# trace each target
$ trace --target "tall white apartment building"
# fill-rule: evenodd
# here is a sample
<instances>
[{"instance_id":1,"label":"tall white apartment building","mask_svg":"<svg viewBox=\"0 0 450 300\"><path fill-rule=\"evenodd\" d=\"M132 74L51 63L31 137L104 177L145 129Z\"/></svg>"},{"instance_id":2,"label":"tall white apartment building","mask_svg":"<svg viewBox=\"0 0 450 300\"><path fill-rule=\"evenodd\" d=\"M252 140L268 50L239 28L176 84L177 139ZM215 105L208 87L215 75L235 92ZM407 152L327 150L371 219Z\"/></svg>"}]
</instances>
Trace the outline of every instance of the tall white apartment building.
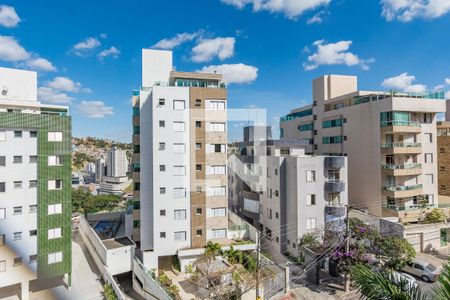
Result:
<instances>
[{"instance_id":1,"label":"tall white apartment building","mask_svg":"<svg viewBox=\"0 0 450 300\"><path fill-rule=\"evenodd\" d=\"M71 121L67 107L40 104L37 100L37 76L36 72L4 68L0 68L0 295L4 294L1 289L21 283L21 299L28 299L29 282L36 279L45 281L49 278L69 274L69 285L70 287L71 259Z\"/></svg>"},{"instance_id":2,"label":"tall white apartment building","mask_svg":"<svg viewBox=\"0 0 450 300\"><path fill-rule=\"evenodd\" d=\"M266 132L270 132L270 128L261 126L257 127L244 127L244 141L233 144L237 150L229 158L229 203L232 210L244 219L258 228L264 236L273 239L263 243L267 251L289 253L294 256L298 255L298 241L305 233L317 233L326 229L337 230L331 223L345 218L347 199L347 157L315 156L305 155L305 149L309 146L305 142L297 140L280 140L264 139ZM251 134L259 131L259 135Z\"/></svg>"},{"instance_id":3,"label":"tall white apartment building","mask_svg":"<svg viewBox=\"0 0 450 300\"><path fill-rule=\"evenodd\" d=\"M106 175L110 177L125 177L128 170L128 165L129 165L126 153L126 151L124 150L113 147L114 148L110 149L107 153L106 162L106 168L107 172Z\"/></svg>"},{"instance_id":4,"label":"tall white apartment building","mask_svg":"<svg viewBox=\"0 0 450 300\"><path fill-rule=\"evenodd\" d=\"M143 49L142 54L142 86L139 92L133 92L133 139L134 149L133 164L134 176L134 226L133 237L140 249L144 266L148 268L159 268L165 259L170 260L180 249L203 248L208 241L227 243L228 220L227 215L227 179L226 172L227 116L226 109L227 91L221 82L222 76L217 74L194 73L173 71L172 51L153 50Z\"/></svg>"},{"instance_id":5,"label":"tall white apartment building","mask_svg":"<svg viewBox=\"0 0 450 300\"><path fill-rule=\"evenodd\" d=\"M445 111L444 93L437 92L427 93L416 93L360 91L357 86L357 76L325 75L313 80L313 104L296 109L280 119L281 137L285 139L302 139L310 144L308 152L321 155L348 156L348 170L349 204L367 210L372 214L384 217L396 217L402 222L415 222L420 215L419 202L424 199L430 206L438 205L437 173L436 114Z\"/></svg>"},{"instance_id":6,"label":"tall white apartment building","mask_svg":"<svg viewBox=\"0 0 450 300\"><path fill-rule=\"evenodd\" d=\"M97 159L95 163L95 182L97 183L101 183L103 180L103 178L106 174L106 160L102 157L101 157Z\"/></svg>"}]
</instances>

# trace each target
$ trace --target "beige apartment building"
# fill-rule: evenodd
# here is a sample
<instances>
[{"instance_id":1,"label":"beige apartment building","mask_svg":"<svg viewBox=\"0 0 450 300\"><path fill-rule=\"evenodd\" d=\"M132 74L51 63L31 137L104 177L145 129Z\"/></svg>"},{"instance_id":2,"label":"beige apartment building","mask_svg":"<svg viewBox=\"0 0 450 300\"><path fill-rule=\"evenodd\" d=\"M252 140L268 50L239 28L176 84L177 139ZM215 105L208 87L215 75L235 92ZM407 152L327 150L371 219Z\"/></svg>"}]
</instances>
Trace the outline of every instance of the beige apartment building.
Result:
<instances>
[{"instance_id":1,"label":"beige apartment building","mask_svg":"<svg viewBox=\"0 0 450 300\"><path fill-rule=\"evenodd\" d=\"M414 93L367 91L358 90L357 76L325 75L313 80L313 104L296 109L280 119L280 133L282 139L303 139L311 145L307 152L322 155L348 156L348 193L350 205L367 211L371 214L382 217L396 217L401 222L415 222L419 215L419 202L426 201L430 207L438 206L438 183L437 144L436 114L446 110L444 94L439 92L418 94Z\"/></svg>"},{"instance_id":2,"label":"beige apartment building","mask_svg":"<svg viewBox=\"0 0 450 300\"><path fill-rule=\"evenodd\" d=\"M450 196L450 122L437 122L437 132L438 162L438 187L439 195Z\"/></svg>"}]
</instances>

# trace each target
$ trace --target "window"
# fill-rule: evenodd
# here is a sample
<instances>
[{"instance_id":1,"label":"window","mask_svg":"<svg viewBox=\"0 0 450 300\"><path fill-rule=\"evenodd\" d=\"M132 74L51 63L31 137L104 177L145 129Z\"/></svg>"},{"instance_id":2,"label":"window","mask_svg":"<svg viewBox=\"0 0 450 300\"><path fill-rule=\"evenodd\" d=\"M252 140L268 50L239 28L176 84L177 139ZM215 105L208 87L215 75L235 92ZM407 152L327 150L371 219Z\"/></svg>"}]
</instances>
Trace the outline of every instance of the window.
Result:
<instances>
[{"instance_id":1,"label":"window","mask_svg":"<svg viewBox=\"0 0 450 300\"><path fill-rule=\"evenodd\" d=\"M173 127L174 131L179 132L184 132L185 130L185 122L180 122L176 121L178 122L173 122Z\"/></svg>"},{"instance_id":2,"label":"window","mask_svg":"<svg viewBox=\"0 0 450 300\"><path fill-rule=\"evenodd\" d=\"M159 123L159 127L163 127L161 128L165 127L165 121L164 120L160 120Z\"/></svg>"},{"instance_id":3,"label":"window","mask_svg":"<svg viewBox=\"0 0 450 300\"><path fill-rule=\"evenodd\" d=\"M433 163L433 154L431 153L425 153L425 163Z\"/></svg>"},{"instance_id":4,"label":"window","mask_svg":"<svg viewBox=\"0 0 450 300\"><path fill-rule=\"evenodd\" d=\"M272 219L272 209L268 208L267 209L267 218Z\"/></svg>"},{"instance_id":5,"label":"window","mask_svg":"<svg viewBox=\"0 0 450 300\"><path fill-rule=\"evenodd\" d=\"M6 262L7 261L3 260L1 261L0 262L0 272L5 272L6 270Z\"/></svg>"},{"instance_id":6,"label":"window","mask_svg":"<svg viewBox=\"0 0 450 300\"><path fill-rule=\"evenodd\" d=\"M166 216L166 210L160 210L160 216Z\"/></svg>"},{"instance_id":7,"label":"window","mask_svg":"<svg viewBox=\"0 0 450 300\"><path fill-rule=\"evenodd\" d=\"M307 230L311 230L316 229L316 218L309 218L305 221L307 221L306 228Z\"/></svg>"},{"instance_id":8,"label":"window","mask_svg":"<svg viewBox=\"0 0 450 300\"><path fill-rule=\"evenodd\" d=\"M61 238L62 237L61 232L61 228L55 228L53 229L49 229L48 232L48 240L59 238Z\"/></svg>"},{"instance_id":9,"label":"window","mask_svg":"<svg viewBox=\"0 0 450 300\"><path fill-rule=\"evenodd\" d=\"M207 131L216 132L225 132L225 123L210 122L212 123L207 123Z\"/></svg>"},{"instance_id":10,"label":"window","mask_svg":"<svg viewBox=\"0 0 450 300\"><path fill-rule=\"evenodd\" d=\"M0 208L0 220L3 219L7 218L6 217L6 208Z\"/></svg>"},{"instance_id":11,"label":"window","mask_svg":"<svg viewBox=\"0 0 450 300\"><path fill-rule=\"evenodd\" d=\"M173 152L176 153L185 153L185 144L183 143L174 143L173 146Z\"/></svg>"},{"instance_id":12,"label":"window","mask_svg":"<svg viewBox=\"0 0 450 300\"><path fill-rule=\"evenodd\" d=\"M202 100L200 99L195 99L195 106L200 107L201 105Z\"/></svg>"},{"instance_id":13,"label":"window","mask_svg":"<svg viewBox=\"0 0 450 300\"><path fill-rule=\"evenodd\" d=\"M433 178L433 174L425 174L425 184L433 184L434 182Z\"/></svg>"},{"instance_id":14,"label":"window","mask_svg":"<svg viewBox=\"0 0 450 300\"><path fill-rule=\"evenodd\" d=\"M63 258L63 253L61 252L54 252L56 253L52 253L48 254L48 264L52 264L62 262Z\"/></svg>"},{"instance_id":15,"label":"window","mask_svg":"<svg viewBox=\"0 0 450 300\"><path fill-rule=\"evenodd\" d=\"M432 123L432 114L430 113L424 113L423 116L424 123Z\"/></svg>"},{"instance_id":16,"label":"window","mask_svg":"<svg viewBox=\"0 0 450 300\"><path fill-rule=\"evenodd\" d=\"M186 189L184 188L174 188L174 198L185 198L186 196Z\"/></svg>"},{"instance_id":17,"label":"window","mask_svg":"<svg viewBox=\"0 0 450 300\"><path fill-rule=\"evenodd\" d=\"M185 101L183 100L174 100L173 103L173 109L176 110L184 110L185 108Z\"/></svg>"},{"instance_id":18,"label":"window","mask_svg":"<svg viewBox=\"0 0 450 300\"><path fill-rule=\"evenodd\" d=\"M160 142L159 145L159 146L158 150L163 151L161 150L165 150L165 143L164 142Z\"/></svg>"},{"instance_id":19,"label":"window","mask_svg":"<svg viewBox=\"0 0 450 300\"><path fill-rule=\"evenodd\" d=\"M306 204L309 205L316 205L316 203L315 194L309 194L307 195L306 196Z\"/></svg>"},{"instance_id":20,"label":"window","mask_svg":"<svg viewBox=\"0 0 450 300\"><path fill-rule=\"evenodd\" d=\"M6 188L6 186L5 182L0 182L0 192L5 192Z\"/></svg>"},{"instance_id":21,"label":"window","mask_svg":"<svg viewBox=\"0 0 450 300\"><path fill-rule=\"evenodd\" d=\"M304 131L312 131L314 128L314 124L312 123L308 123L306 124L302 124L298 126L298 130L303 132Z\"/></svg>"},{"instance_id":22,"label":"window","mask_svg":"<svg viewBox=\"0 0 450 300\"><path fill-rule=\"evenodd\" d=\"M16 257L18 258L14 258L13 263L14 268L15 266L19 266L22 265L22 257Z\"/></svg>"},{"instance_id":23,"label":"window","mask_svg":"<svg viewBox=\"0 0 450 300\"><path fill-rule=\"evenodd\" d=\"M51 204L53 205L48 205L48 215L61 214L62 212L62 204Z\"/></svg>"},{"instance_id":24,"label":"window","mask_svg":"<svg viewBox=\"0 0 450 300\"><path fill-rule=\"evenodd\" d=\"M14 232L13 235L13 240L21 240L22 238L22 232Z\"/></svg>"},{"instance_id":25,"label":"window","mask_svg":"<svg viewBox=\"0 0 450 300\"><path fill-rule=\"evenodd\" d=\"M0 141L6 141L6 132L4 131L0 131Z\"/></svg>"},{"instance_id":26,"label":"window","mask_svg":"<svg viewBox=\"0 0 450 300\"><path fill-rule=\"evenodd\" d=\"M275 214L275 218L278 219L279 219L279 213L277 211Z\"/></svg>"},{"instance_id":27,"label":"window","mask_svg":"<svg viewBox=\"0 0 450 300\"><path fill-rule=\"evenodd\" d=\"M307 170L306 173L306 181L309 182L315 182L315 175L316 175L314 170Z\"/></svg>"},{"instance_id":28,"label":"window","mask_svg":"<svg viewBox=\"0 0 450 300\"><path fill-rule=\"evenodd\" d=\"M159 165L159 169L161 172L165 172L166 168L165 169L165 165Z\"/></svg>"},{"instance_id":29,"label":"window","mask_svg":"<svg viewBox=\"0 0 450 300\"><path fill-rule=\"evenodd\" d=\"M196 213L197 215L201 215L202 213L202 208L196 208Z\"/></svg>"},{"instance_id":30,"label":"window","mask_svg":"<svg viewBox=\"0 0 450 300\"><path fill-rule=\"evenodd\" d=\"M215 196L226 196L226 187L208 187L207 190L206 196L212 197Z\"/></svg>"},{"instance_id":31,"label":"window","mask_svg":"<svg viewBox=\"0 0 450 300\"><path fill-rule=\"evenodd\" d=\"M278 197L279 195L279 194L278 190L275 190L275 196Z\"/></svg>"},{"instance_id":32,"label":"window","mask_svg":"<svg viewBox=\"0 0 450 300\"><path fill-rule=\"evenodd\" d=\"M332 136L328 137L323 137L322 139L322 143L325 144L335 144L342 143L343 139L343 137L341 136Z\"/></svg>"},{"instance_id":33,"label":"window","mask_svg":"<svg viewBox=\"0 0 450 300\"><path fill-rule=\"evenodd\" d=\"M212 232L212 238L226 238L226 229L214 229L210 232Z\"/></svg>"},{"instance_id":34,"label":"window","mask_svg":"<svg viewBox=\"0 0 450 300\"><path fill-rule=\"evenodd\" d=\"M135 126L137 125L133 126L133 134L138 135L140 134L140 126Z\"/></svg>"},{"instance_id":35,"label":"window","mask_svg":"<svg viewBox=\"0 0 450 300\"><path fill-rule=\"evenodd\" d=\"M36 180L30 180L29 183L29 188L36 188L38 184L38 181Z\"/></svg>"},{"instance_id":36,"label":"window","mask_svg":"<svg viewBox=\"0 0 450 300\"><path fill-rule=\"evenodd\" d=\"M274 170L274 174L277 175L278 175L278 169L275 168Z\"/></svg>"},{"instance_id":37,"label":"window","mask_svg":"<svg viewBox=\"0 0 450 300\"><path fill-rule=\"evenodd\" d=\"M38 157L37 155L33 155L29 156L29 163L37 163Z\"/></svg>"},{"instance_id":38,"label":"window","mask_svg":"<svg viewBox=\"0 0 450 300\"><path fill-rule=\"evenodd\" d=\"M61 166L62 164L62 156L49 156L48 159L48 165L51 166Z\"/></svg>"},{"instance_id":39,"label":"window","mask_svg":"<svg viewBox=\"0 0 450 300\"><path fill-rule=\"evenodd\" d=\"M14 188L15 189L22 189L22 181L15 181L13 182Z\"/></svg>"},{"instance_id":40,"label":"window","mask_svg":"<svg viewBox=\"0 0 450 300\"><path fill-rule=\"evenodd\" d=\"M62 181L61 179L58 179L54 180L49 180L48 183L48 190L61 190L62 188Z\"/></svg>"},{"instance_id":41,"label":"window","mask_svg":"<svg viewBox=\"0 0 450 300\"><path fill-rule=\"evenodd\" d=\"M200 143L196 143L195 147L196 145L196 150L200 150L202 148L202 144Z\"/></svg>"},{"instance_id":42,"label":"window","mask_svg":"<svg viewBox=\"0 0 450 300\"><path fill-rule=\"evenodd\" d=\"M174 166L174 175L177 176L184 176L186 174L185 167L184 165L178 165Z\"/></svg>"},{"instance_id":43,"label":"window","mask_svg":"<svg viewBox=\"0 0 450 300\"><path fill-rule=\"evenodd\" d=\"M22 163L22 156L13 156L13 163L16 164Z\"/></svg>"},{"instance_id":44,"label":"window","mask_svg":"<svg viewBox=\"0 0 450 300\"><path fill-rule=\"evenodd\" d=\"M212 208L211 211L211 216L209 217L221 217L226 216L226 208L224 207L220 207L222 208Z\"/></svg>"},{"instance_id":45,"label":"window","mask_svg":"<svg viewBox=\"0 0 450 300\"><path fill-rule=\"evenodd\" d=\"M200 164L196 164L196 171L201 171L202 169L202 165Z\"/></svg>"},{"instance_id":46,"label":"window","mask_svg":"<svg viewBox=\"0 0 450 300\"><path fill-rule=\"evenodd\" d=\"M22 206L15 206L17 207L13 207L13 215L21 215L22 213Z\"/></svg>"},{"instance_id":47,"label":"window","mask_svg":"<svg viewBox=\"0 0 450 300\"><path fill-rule=\"evenodd\" d=\"M440 148L440 153L445 153L445 148ZM0 165L1 167L1 163Z\"/></svg>"},{"instance_id":48,"label":"window","mask_svg":"<svg viewBox=\"0 0 450 300\"><path fill-rule=\"evenodd\" d=\"M165 104L165 99L163 98L159 98L158 102L158 106L164 106Z\"/></svg>"},{"instance_id":49,"label":"window","mask_svg":"<svg viewBox=\"0 0 450 300\"><path fill-rule=\"evenodd\" d=\"M166 194L166 188L164 187L160 187L160 194Z\"/></svg>"},{"instance_id":50,"label":"window","mask_svg":"<svg viewBox=\"0 0 450 300\"><path fill-rule=\"evenodd\" d=\"M30 255L29 257L29 261L30 265L32 263L36 263L37 261L37 255Z\"/></svg>"},{"instance_id":51,"label":"window","mask_svg":"<svg viewBox=\"0 0 450 300\"><path fill-rule=\"evenodd\" d=\"M426 133L424 134L425 136L425 141L431 143L433 142L432 135L432 133Z\"/></svg>"},{"instance_id":52,"label":"window","mask_svg":"<svg viewBox=\"0 0 450 300\"><path fill-rule=\"evenodd\" d=\"M208 110L225 110L225 101L221 100L207 100L206 102L206 106Z\"/></svg>"},{"instance_id":53,"label":"window","mask_svg":"<svg viewBox=\"0 0 450 300\"><path fill-rule=\"evenodd\" d=\"M195 121L195 127L197 128L201 128L201 121Z\"/></svg>"},{"instance_id":54,"label":"window","mask_svg":"<svg viewBox=\"0 0 450 300\"><path fill-rule=\"evenodd\" d=\"M337 118L339 119L327 120L322 122L322 127L325 128L337 127L342 126L342 122L343 123L341 118Z\"/></svg>"},{"instance_id":55,"label":"window","mask_svg":"<svg viewBox=\"0 0 450 300\"><path fill-rule=\"evenodd\" d=\"M14 131L14 137L17 138L22 138L23 134L22 131Z\"/></svg>"},{"instance_id":56,"label":"window","mask_svg":"<svg viewBox=\"0 0 450 300\"><path fill-rule=\"evenodd\" d=\"M0 167L1 167L4 166L2 167L6 166L6 157L4 156L0 156Z\"/></svg>"},{"instance_id":57,"label":"window","mask_svg":"<svg viewBox=\"0 0 450 300\"><path fill-rule=\"evenodd\" d=\"M160 238L161 238L165 239L166 237L166 232L160 232Z\"/></svg>"},{"instance_id":58,"label":"window","mask_svg":"<svg viewBox=\"0 0 450 300\"><path fill-rule=\"evenodd\" d=\"M186 232L184 231L180 231L178 232L174 232L174 240L177 241L185 241L186 239Z\"/></svg>"},{"instance_id":59,"label":"window","mask_svg":"<svg viewBox=\"0 0 450 300\"><path fill-rule=\"evenodd\" d=\"M29 213L36 213L37 211L37 205L30 205L29 208Z\"/></svg>"},{"instance_id":60,"label":"window","mask_svg":"<svg viewBox=\"0 0 450 300\"><path fill-rule=\"evenodd\" d=\"M290 148L281 148L280 151L280 155L289 155L290 153Z\"/></svg>"},{"instance_id":61,"label":"window","mask_svg":"<svg viewBox=\"0 0 450 300\"><path fill-rule=\"evenodd\" d=\"M37 236L37 230L30 230L29 233L30 236Z\"/></svg>"},{"instance_id":62,"label":"window","mask_svg":"<svg viewBox=\"0 0 450 300\"><path fill-rule=\"evenodd\" d=\"M196 231L196 235L197 237L201 237L203 234L201 229L197 229Z\"/></svg>"},{"instance_id":63,"label":"window","mask_svg":"<svg viewBox=\"0 0 450 300\"><path fill-rule=\"evenodd\" d=\"M61 142L62 140L62 132L48 132L48 141L55 142Z\"/></svg>"},{"instance_id":64,"label":"window","mask_svg":"<svg viewBox=\"0 0 450 300\"><path fill-rule=\"evenodd\" d=\"M37 134L38 135L37 131L30 131L30 138L37 138Z\"/></svg>"},{"instance_id":65,"label":"window","mask_svg":"<svg viewBox=\"0 0 450 300\"><path fill-rule=\"evenodd\" d=\"M186 211L185 209L181 209L179 210L175 210L174 213L174 219L177 220L185 220L186 218Z\"/></svg>"},{"instance_id":66,"label":"window","mask_svg":"<svg viewBox=\"0 0 450 300\"><path fill-rule=\"evenodd\" d=\"M222 175L226 174L226 166L224 165L218 165L214 166L207 166L206 174L209 175Z\"/></svg>"}]
</instances>

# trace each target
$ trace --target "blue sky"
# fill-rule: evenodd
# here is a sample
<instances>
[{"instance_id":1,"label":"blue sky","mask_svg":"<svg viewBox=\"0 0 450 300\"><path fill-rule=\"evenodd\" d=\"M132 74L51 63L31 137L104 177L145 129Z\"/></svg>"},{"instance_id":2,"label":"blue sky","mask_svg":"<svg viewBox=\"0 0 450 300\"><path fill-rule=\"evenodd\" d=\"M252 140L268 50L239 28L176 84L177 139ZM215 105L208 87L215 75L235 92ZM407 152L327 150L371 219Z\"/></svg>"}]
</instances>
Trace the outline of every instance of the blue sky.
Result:
<instances>
[{"instance_id":1,"label":"blue sky","mask_svg":"<svg viewBox=\"0 0 450 300\"><path fill-rule=\"evenodd\" d=\"M141 79L141 48L173 48L175 67L179 70L223 70L229 83L229 108L257 107L267 109L269 119L277 129L279 116L288 113L291 109L310 102L311 94L311 80L323 74L346 74L359 76L359 87L366 90L395 89L414 91L437 88L446 91L450 91L450 0L309 0L268 0L114 1L33 1L17 0L0 2L0 66L34 69L39 72L39 95L43 102L70 105L73 118L73 136L94 136L131 141L131 116L130 99L131 91L139 87ZM230 126L232 139L240 136L240 128Z\"/></svg>"}]
</instances>

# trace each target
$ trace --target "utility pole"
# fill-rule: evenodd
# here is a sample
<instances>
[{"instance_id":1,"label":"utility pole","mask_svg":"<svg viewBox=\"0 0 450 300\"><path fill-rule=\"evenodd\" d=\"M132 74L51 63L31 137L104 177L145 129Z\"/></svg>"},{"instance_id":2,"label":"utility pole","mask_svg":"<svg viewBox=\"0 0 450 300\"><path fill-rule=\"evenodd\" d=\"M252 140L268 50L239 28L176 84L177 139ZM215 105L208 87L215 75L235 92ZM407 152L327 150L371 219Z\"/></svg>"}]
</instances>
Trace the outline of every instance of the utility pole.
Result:
<instances>
[{"instance_id":1,"label":"utility pole","mask_svg":"<svg viewBox=\"0 0 450 300\"><path fill-rule=\"evenodd\" d=\"M256 233L257 233L256 237L257 241L257 249L256 247L257 253L257 265L256 284L256 300L260 300L262 299L260 295L260 271L261 261L260 263L261 257L261 235L260 230L257 230Z\"/></svg>"},{"instance_id":2,"label":"utility pole","mask_svg":"<svg viewBox=\"0 0 450 300\"><path fill-rule=\"evenodd\" d=\"M346 248L346 253L349 253L350 251L350 233L349 214L349 207L350 206L346 205ZM350 283L348 274L346 272L345 277L345 292L348 293L350 289Z\"/></svg>"}]
</instances>

